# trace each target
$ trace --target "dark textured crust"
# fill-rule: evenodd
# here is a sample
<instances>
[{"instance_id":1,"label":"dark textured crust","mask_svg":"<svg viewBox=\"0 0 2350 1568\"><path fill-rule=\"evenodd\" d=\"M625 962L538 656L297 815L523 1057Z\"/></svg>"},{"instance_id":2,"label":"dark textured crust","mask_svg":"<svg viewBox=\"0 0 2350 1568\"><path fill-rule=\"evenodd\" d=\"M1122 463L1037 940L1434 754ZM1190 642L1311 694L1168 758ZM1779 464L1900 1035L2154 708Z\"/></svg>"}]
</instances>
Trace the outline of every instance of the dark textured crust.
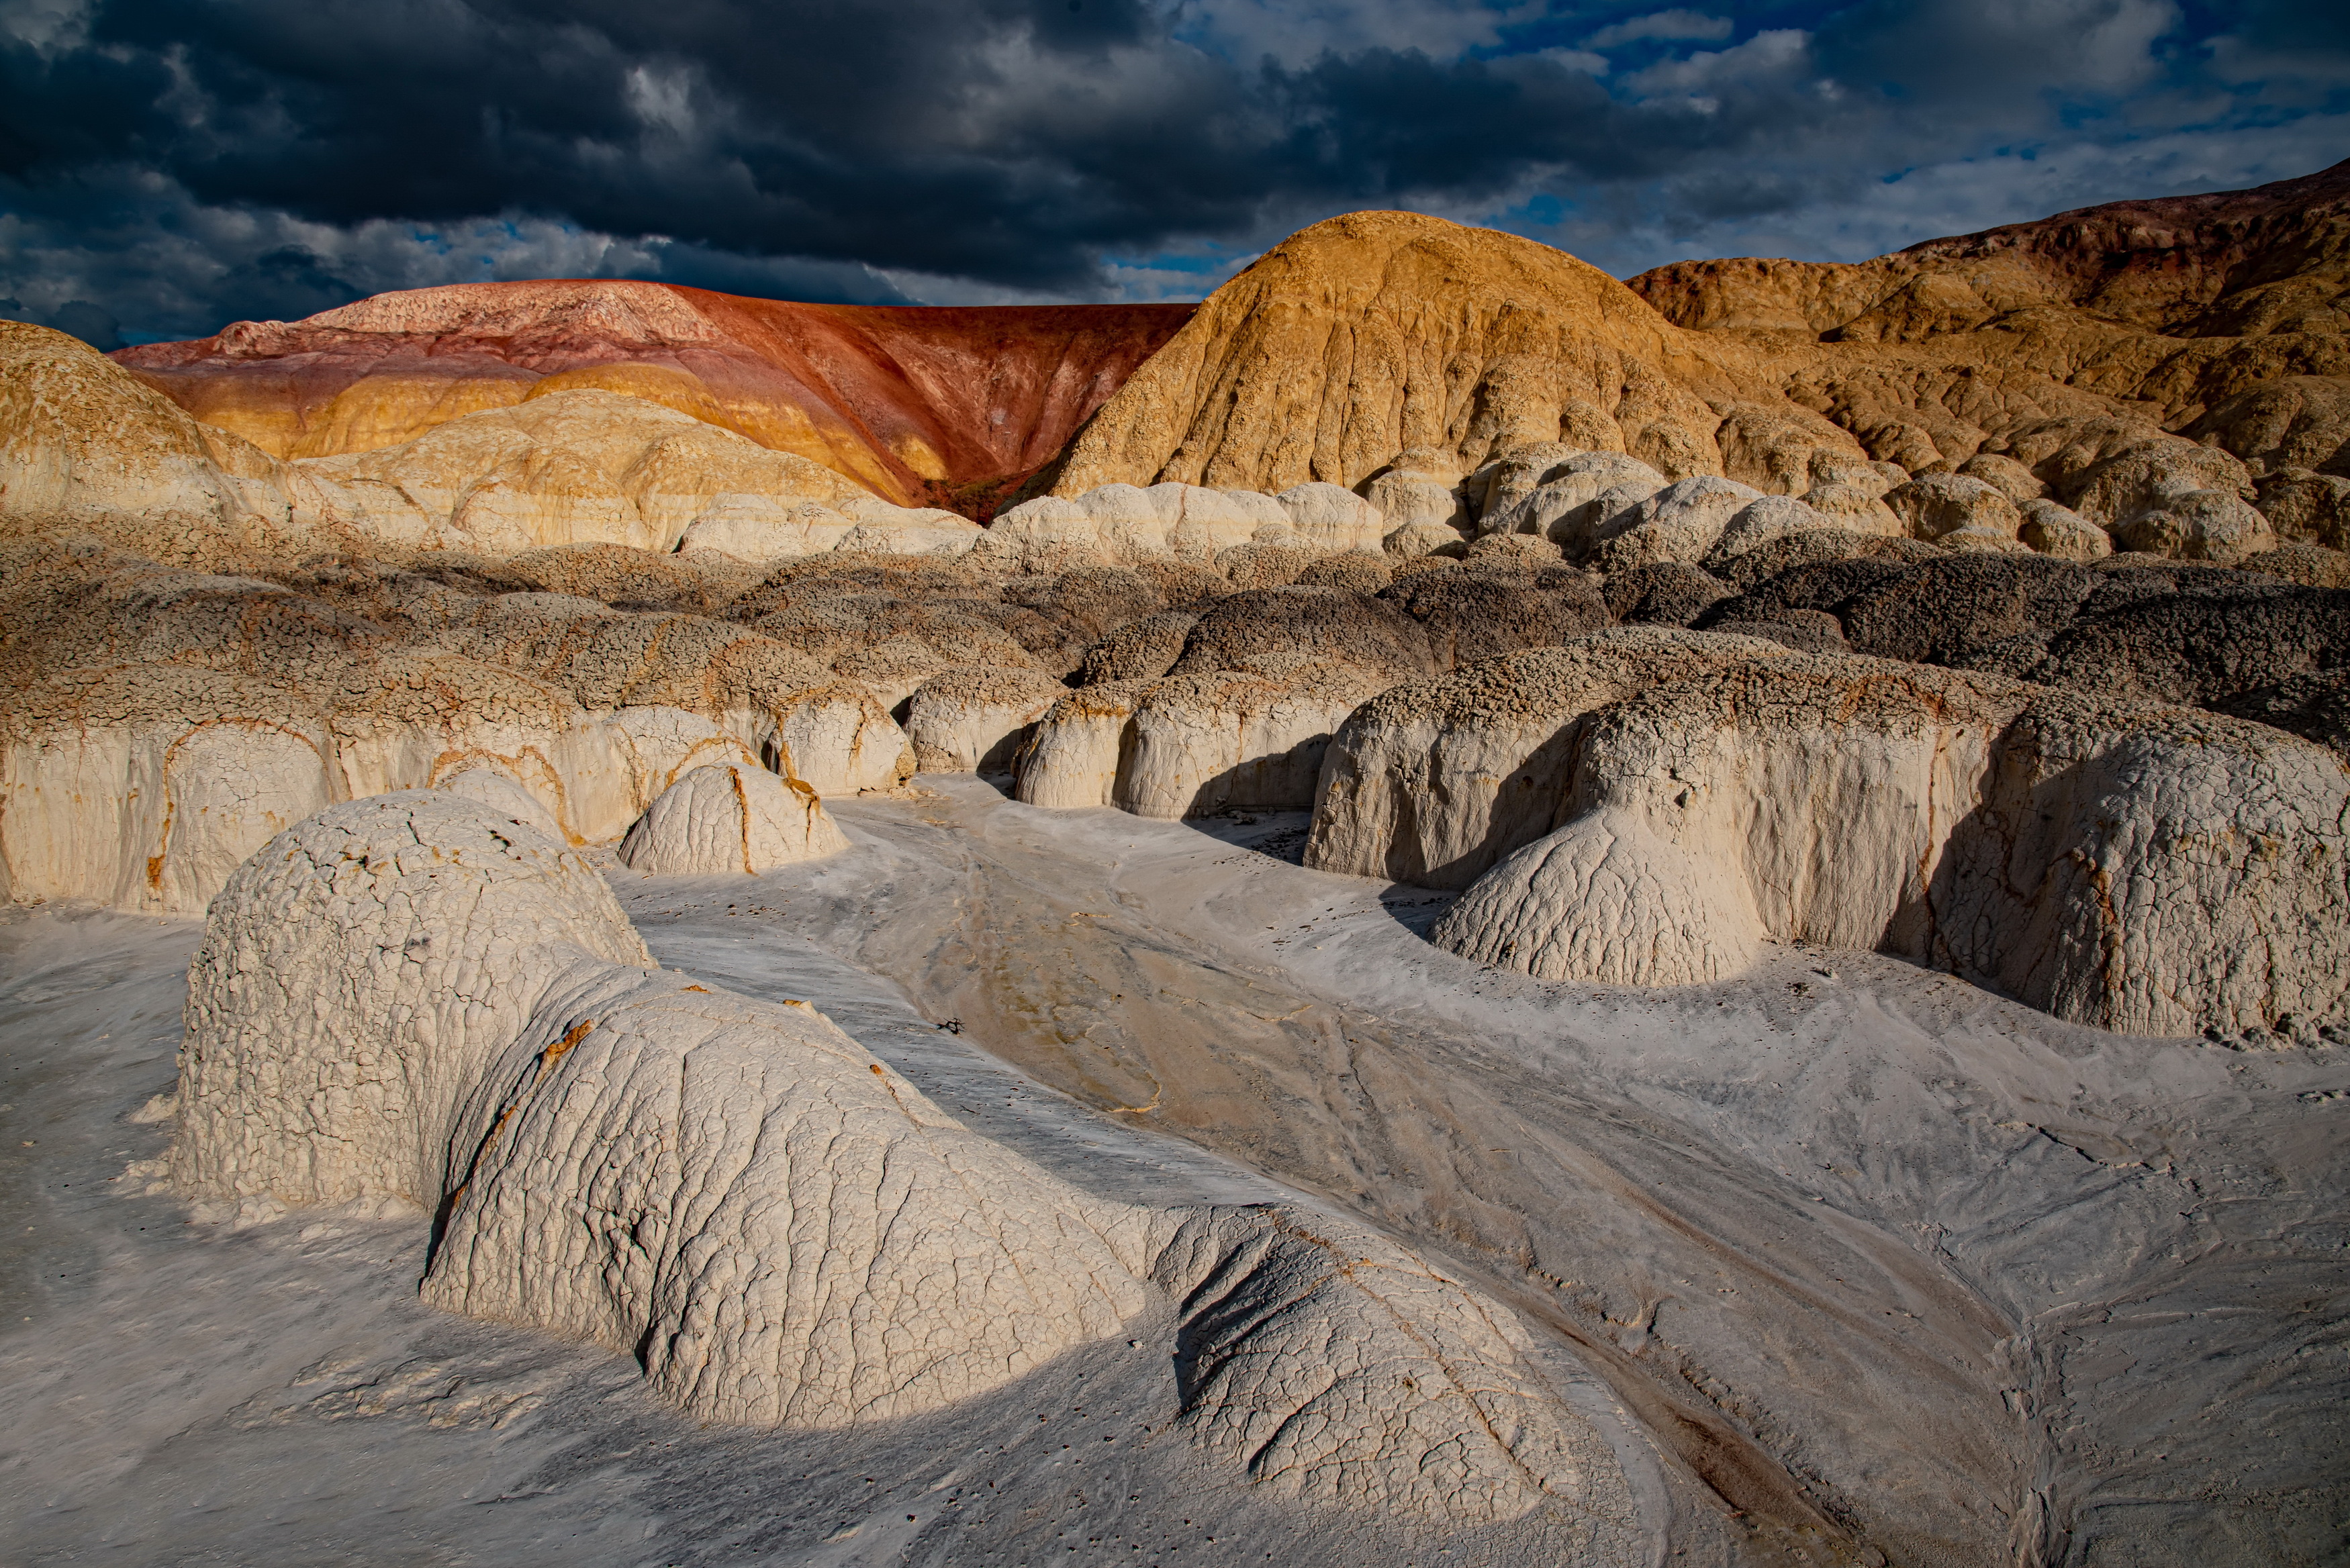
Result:
<instances>
[{"instance_id":1,"label":"dark textured crust","mask_svg":"<svg viewBox=\"0 0 2350 1568\"><path fill-rule=\"evenodd\" d=\"M2035 680L2082 690L2117 689L2158 700L2213 706L2306 674L2340 670L2350 656L2350 590L2254 585L2145 598L2069 627L2050 640L2046 655L2029 671Z\"/></svg>"},{"instance_id":2,"label":"dark textured crust","mask_svg":"<svg viewBox=\"0 0 2350 1568\"><path fill-rule=\"evenodd\" d=\"M1396 576L1392 566L1387 558L1362 550L1322 556L1309 563L1298 575L1295 586L1333 587L1367 595L1376 595L1389 586Z\"/></svg>"},{"instance_id":3,"label":"dark textured crust","mask_svg":"<svg viewBox=\"0 0 2350 1568\"><path fill-rule=\"evenodd\" d=\"M1206 608L1191 630L1174 672L1186 674L1253 670L1267 663L1307 659L1323 663L1344 663L1395 680L1435 673L1443 667L1430 649L1429 636L1417 620L1384 597L1371 597L1337 588L1288 587L1232 594Z\"/></svg>"},{"instance_id":4,"label":"dark textured crust","mask_svg":"<svg viewBox=\"0 0 2350 1568\"><path fill-rule=\"evenodd\" d=\"M1089 566L1069 571L1055 577L1013 579L1003 589L1004 600L1057 621L1090 643L1120 626L1159 612L1168 607L1168 597L1158 586L1136 572L1107 566Z\"/></svg>"},{"instance_id":5,"label":"dark textured crust","mask_svg":"<svg viewBox=\"0 0 2350 1568\"><path fill-rule=\"evenodd\" d=\"M1734 594L1731 586L1696 566L1680 562L1666 562L1639 566L1606 579L1603 594L1609 614L1621 624L1688 627L1715 603Z\"/></svg>"},{"instance_id":6,"label":"dark textured crust","mask_svg":"<svg viewBox=\"0 0 2350 1568\"><path fill-rule=\"evenodd\" d=\"M2276 684L2239 693L2210 704L2217 711L2276 727L2324 745L2350 758L2350 670L2337 669L2296 675Z\"/></svg>"},{"instance_id":7,"label":"dark textured crust","mask_svg":"<svg viewBox=\"0 0 2350 1568\"><path fill-rule=\"evenodd\" d=\"M1850 651L1836 618L1822 611L1787 610L1770 620L1734 620L1720 622L1708 628L1721 635L1756 638L1776 642L1798 651L1809 653L1839 653Z\"/></svg>"},{"instance_id":8,"label":"dark textured crust","mask_svg":"<svg viewBox=\"0 0 2350 1568\"><path fill-rule=\"evenodd\" d=\"M1797 625L1816 612L1833 617L1854 652L1997 673L2086 692L2210 707L2323 740L2328 732L2323 700L2287 683L2350 665L2350 589L2303 586L2259 573L2144 557L2116 556L2089 566L2022 556L1956 556L1905 566L1881 560L1856 559L1802 566L1712 605L1694 623L1700 628L1768 635L1762 624Z\"/></svg>"},{"instance_id":9,"label":"dark textured crust","mask_svg":"<svg viewBox=\"0 0 2350 1568\"><path fill-rule=\"evenodd\" d=\"M1121 627L1087 649L1076 681L1085 687L1122 680L1154 680L1168 674L1182 653L1188 638L1199 617L1185 611L1166 611Z\"/></svg>"},{"instance_id":10,"label":"dark textured crust","mask_svg":"<svg viewBox=\"0 0 2350 1568\"><path fill-rule=\"evenodd\" d=\"M1474 569L1417 576L1384 590L1378 597L1406 611L1425 628L1429 647L1440 668L1451 668L1525 649L1557 645L1609 624L1607 607L1594 580L1566 567L1542 570Z\"/></svg>"}]
</instances>

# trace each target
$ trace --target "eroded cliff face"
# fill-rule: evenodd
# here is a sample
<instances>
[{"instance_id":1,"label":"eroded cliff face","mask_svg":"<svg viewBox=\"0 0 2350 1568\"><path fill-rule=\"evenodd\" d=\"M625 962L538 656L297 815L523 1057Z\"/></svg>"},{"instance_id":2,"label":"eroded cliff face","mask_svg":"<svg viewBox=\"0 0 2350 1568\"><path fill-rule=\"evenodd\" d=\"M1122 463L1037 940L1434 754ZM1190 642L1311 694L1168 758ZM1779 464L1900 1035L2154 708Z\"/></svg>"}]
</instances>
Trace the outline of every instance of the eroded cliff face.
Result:
<instances>
[{"instance_id":1,"label":"eroded cliff face","mask_svg":"<svg viewBox=\"0 0 2350 1568\"><path fill-rule=\"evenodd\" d=\"M204 422L234 431L278 458L327 457L400 444L453 419L567 389L618 390L663 404L776 450L811 458L899 504L955 503L974 514L1035 469L1188 317L1191 306L900 308L814 305L746 298L660 284L621 280L471 284L386 294L294 323L239 322L205 339L123 349L114 357Z\"/></svg>"}]
</instances>

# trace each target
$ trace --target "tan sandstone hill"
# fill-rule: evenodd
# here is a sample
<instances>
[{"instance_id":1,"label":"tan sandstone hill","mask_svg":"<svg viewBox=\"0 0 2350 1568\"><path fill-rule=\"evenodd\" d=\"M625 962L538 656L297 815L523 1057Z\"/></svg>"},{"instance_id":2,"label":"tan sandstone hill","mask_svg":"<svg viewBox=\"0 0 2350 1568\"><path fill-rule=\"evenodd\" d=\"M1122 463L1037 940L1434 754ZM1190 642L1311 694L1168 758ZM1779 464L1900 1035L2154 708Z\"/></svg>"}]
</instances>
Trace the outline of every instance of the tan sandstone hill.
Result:
<instances>
[{"instance_id":1,"label":"tan sandstone hill","mask_svg":"<svg viewBox=\"0 0 2350 1568\"><path fill-rule=\"evenodd\" d=\"M2244 465L2197 486L2240 491L2291 470L2350 472L2350 359L2340 306L2350 254L2350 165L2251 192L2116 204L1921 246L1859 265L1751 260L1676 263L1621 285L1569 256L1525 239L1408 213L1351 213L1294 234L1220 290L1077 434L1051 488L1072 499L1105 483L1170 481L1273 492L1312 479L1365 489L1396 524L1403 489L1448 486L1512 452L1540 447L1630 453L1669 479L1712 473L1787 495L1852 481L1852 460L1898 464L1908 475L2011 458L2031 501L2052 491L2069 504L2095 466L2132 452L2215 445ZM2116 524L2141 502L2090 519Z\"/></svg>"},{"instance_id":2,"label":"tan sandstone hill","mask_svg":"<svg viewBox=\"0 0 2350 1568\"><path fill-rule=\"evenodd\" d=\"M1565 254L1525 239L1408 213L1359 213L1330 220L1291 236L1224 286L1099 411L1074 442L1053 489L1072 497L1102 484L1163 480L1274 493L1311 480L1355 486L1408 449L1425 449L1458 473L1509 447L1552 441L1635 453L1672 476L1721 471L1714 403L1733 404L1751 376L1742 351L1678 329L1616 280Z\"/></svg>"}]
</instances>

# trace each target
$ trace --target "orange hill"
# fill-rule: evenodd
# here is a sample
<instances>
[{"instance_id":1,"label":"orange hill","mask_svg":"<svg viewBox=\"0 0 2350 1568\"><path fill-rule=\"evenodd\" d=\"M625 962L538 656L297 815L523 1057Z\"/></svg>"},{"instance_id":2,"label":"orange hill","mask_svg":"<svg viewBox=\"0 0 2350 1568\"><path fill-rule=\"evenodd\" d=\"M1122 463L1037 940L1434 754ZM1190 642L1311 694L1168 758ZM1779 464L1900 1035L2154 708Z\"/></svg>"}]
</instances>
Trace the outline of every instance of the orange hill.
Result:
<instances>
[{"instance_id":1,"label":"orange hill","mask_svg":"<svg viewBox=\"0 0 2350 1568\"><path fill-rule=\"evenodd\" d=\"M1085 420L1193 314L1193 305L886 307L795 304L639 281L542 281L455 286L381 295L294 323L239 322L207 339L124 348L113 357L200 420L239 434L279 458L327 456L398 444L459 416L575 387L630 392L826 465L900 504L941 505L978 516L1057 452Z\"/></svg>"}]
</instances>

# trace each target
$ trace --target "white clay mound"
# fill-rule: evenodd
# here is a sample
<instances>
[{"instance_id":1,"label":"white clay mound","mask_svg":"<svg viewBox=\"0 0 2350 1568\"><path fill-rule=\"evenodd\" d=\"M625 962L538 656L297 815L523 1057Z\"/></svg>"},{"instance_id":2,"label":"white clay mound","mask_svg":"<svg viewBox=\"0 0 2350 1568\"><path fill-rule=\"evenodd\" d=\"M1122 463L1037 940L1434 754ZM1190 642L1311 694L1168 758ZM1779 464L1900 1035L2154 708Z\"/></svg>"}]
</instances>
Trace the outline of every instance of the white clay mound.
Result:
<instances>
[{"instance_id":1,"label":"white clay mound","mask_svg":"<svg viewBox=\"0 0 2350 1568\"><path fill-rule=\"evenodd\" d=\"M191 975L172 1179L192 1199L295 1205L395 1197L445 1217L422 1292L437 1306L590 1339L639 1357L653 1386L701 1420L820 1428L919 1414L1009 1383L1076 1345L1126 1329L1159 1298L1177 1302L1183 1428L1262 1483L1300 1498L1475 1523L1519 1517L1553 1494L1614 1514L1625 1504L1611 1450L1531 1373L1524 1331L1493 1303L1358 1226L1268 1210L1153 1210L1092 1199L964 1127L809 1007L754 1002L656 971L608 889L579 857L459 795L419 791L338 805L286 831L240 867L214 906Z\"/></svg>"},{"instance_id":2,"label":"white clay mound","mask_svg":"<svg viewBox=\"0 0 2350 1568\"><path fill-rule=\"evenodd\" d=\"M1979 979L2058 1016L2113 1030L2173 1035L2335 1015L2350 992L2350 774L2334 753L2281 732L2189 710L2098 701L1999 679L1859 658L1803 656L1741 661L1649 691L1593 714L1581 728L1555 832L1505 857L1437 924L1433 940L1466 957L1550 979L1644 985L1708 982L1741 972L1766 940L1887 950Z\"/></svg>"},{"instance_id":3,"label":"white clay mound","mask_svg":"<svg viewBox=\"0 0 2350 1568\"><path fill-rule=\"evenodd\" d=\"M847 847L847 840L807 784L739 763L692 768L656 798L624 837L617 855L629 867L653 875L753 875L799 860L816 858Z\"/></svg>"}]
</instances>

